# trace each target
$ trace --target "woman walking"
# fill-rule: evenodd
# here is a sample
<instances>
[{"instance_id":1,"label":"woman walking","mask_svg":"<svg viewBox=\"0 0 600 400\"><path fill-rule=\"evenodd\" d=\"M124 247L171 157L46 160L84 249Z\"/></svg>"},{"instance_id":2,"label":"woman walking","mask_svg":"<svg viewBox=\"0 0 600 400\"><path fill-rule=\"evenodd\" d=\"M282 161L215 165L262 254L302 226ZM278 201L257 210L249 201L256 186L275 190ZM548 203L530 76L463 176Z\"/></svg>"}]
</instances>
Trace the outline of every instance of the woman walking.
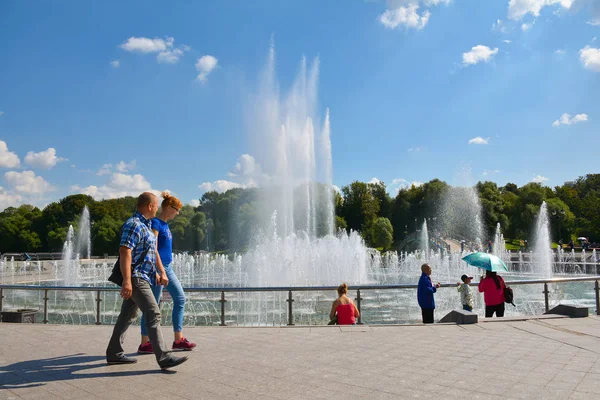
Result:
<instances>
[{"instance_id":1,"label":"woman walking","mask_svg":"<svg viewBox=\"0 0 600 400\"><path fill-rule=\"evenodd\" d=\"M166 191L162 193L163 199L159 216L152 219L152 229L157 239L157 246L159 257L157 257L157 262L162 263L168 278L168 283L166 287L173 301L172 322L174 333L174 339L172 347L175 350L191 350L196 347L196 344L188 341L183 335L182 329L184 313L184 308L186 300L183 289L175 273L172 268L172 236L167 222L171 220L177 216L182 206L181 201ZM138 354L144 354L153 353L153 349L148 337L144 318L142 315L141 326L141 343L138 349ZM152 289L158 304L164 287L157 282Z\"/></svg>"}]
</instances>

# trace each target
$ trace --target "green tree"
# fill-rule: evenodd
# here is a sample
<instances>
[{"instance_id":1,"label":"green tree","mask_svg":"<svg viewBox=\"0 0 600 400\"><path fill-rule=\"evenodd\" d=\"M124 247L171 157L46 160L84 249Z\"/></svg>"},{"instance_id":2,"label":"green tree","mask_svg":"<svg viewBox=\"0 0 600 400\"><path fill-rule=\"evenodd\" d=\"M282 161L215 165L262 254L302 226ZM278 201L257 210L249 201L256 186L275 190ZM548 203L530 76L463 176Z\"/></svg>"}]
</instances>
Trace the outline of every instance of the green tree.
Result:
<instances>
[{"instance_id":1,"label":"green tree","mask_svg":"<svg viewBox=\"0 0 600 400\"><path fill-rule=\"evenodd\" d=\"M374 222L371 229L371 238L372 244L376 247L380 247L385 250L391 246L393 242L393 228L391 223L389 219L381 217L378 217Z\"/></svg>"}]
</instances>

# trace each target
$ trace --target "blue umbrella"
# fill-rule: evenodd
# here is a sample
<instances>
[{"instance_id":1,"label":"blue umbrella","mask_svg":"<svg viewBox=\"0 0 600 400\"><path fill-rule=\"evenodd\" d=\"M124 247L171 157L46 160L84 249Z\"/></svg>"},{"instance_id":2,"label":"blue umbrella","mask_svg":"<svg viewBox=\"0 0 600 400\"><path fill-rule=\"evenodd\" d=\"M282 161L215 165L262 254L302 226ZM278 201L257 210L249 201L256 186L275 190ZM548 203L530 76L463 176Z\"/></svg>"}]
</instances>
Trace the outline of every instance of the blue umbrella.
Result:
<instances>
[{"instance_id":1,"label":"blue umbrella","mask_svg":"<svg viewBox=\"0 0 600 400\"><path fill-rule=\"evenodd\" d=\"M486 270L491 271L508 271L506 264L498 257L487 253L481 252L477 252L467 255L461 259L465 261L470 265Z\"/></svg>"}]
</instances>

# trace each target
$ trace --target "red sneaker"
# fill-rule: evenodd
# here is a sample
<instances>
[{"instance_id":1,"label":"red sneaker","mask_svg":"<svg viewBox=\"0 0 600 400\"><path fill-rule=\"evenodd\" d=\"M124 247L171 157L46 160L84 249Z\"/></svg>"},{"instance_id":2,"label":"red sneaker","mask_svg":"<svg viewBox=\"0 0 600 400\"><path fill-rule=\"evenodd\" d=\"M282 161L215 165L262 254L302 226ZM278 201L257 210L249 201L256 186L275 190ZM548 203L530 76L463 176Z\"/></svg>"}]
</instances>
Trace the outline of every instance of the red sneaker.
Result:
<instances>
[{"instance_id":1,"label":"red sneaker","mask_svg":"<svg viewBox=\"0 0 600 400\"><path fill-rule=\"evenodd\" d=\"M147 343L141 344L139 345L137 353L140 354L154 354L152 344L149 342L145 342Z\"/></svg>"},{"instance_id":2,"label":"red sneaker","mask_svg":"<svg viewBox=\"0 0 600 400\"><path fill-rule=\"evenodd\" d=\"M173 344L172 349L175 350L181 350L190 351L197 346L195 345L197 344L188 341L186 338L182 338L182 339L178 341L174 341Z\"/></svg>"}]
</instances>

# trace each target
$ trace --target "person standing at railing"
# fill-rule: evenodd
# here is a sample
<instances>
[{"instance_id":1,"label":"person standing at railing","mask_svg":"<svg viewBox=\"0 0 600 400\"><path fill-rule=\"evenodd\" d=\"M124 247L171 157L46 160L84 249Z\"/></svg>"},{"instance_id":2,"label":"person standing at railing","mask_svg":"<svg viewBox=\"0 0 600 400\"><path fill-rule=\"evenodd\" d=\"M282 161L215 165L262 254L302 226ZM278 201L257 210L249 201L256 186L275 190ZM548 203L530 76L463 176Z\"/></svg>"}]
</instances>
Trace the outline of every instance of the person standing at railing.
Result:
<instances>
[{"instance_id":1,"label":"person standing at railing","mask_svg":"<svg viewBox=\"0 0 600 400\"><path fill-rule=\"evenodd\" d=\"M337 315L336 325L354 325L360 314L353 300L347 296L348 288L347 284L343 283L337 288L338 298L333 302L330 314L330 320L334 321Z\"/></svg>"},{"instance_id":2,"label":"person standing at railing","mask_svg":"<svg viewBox=\"0 0 600 400\"><path fill-rule=\"evenodd\" d=\"M136 212L125 223L122 228L119 253L120 257L120 269L123 278L121 292L123 300L122 306L106 351L106 359L108 364L130 364L138 361L125 355L122 347L126 332L137 316L138 307L145 316L146 326L156 359L161 369L167 369L178 365L186 361L188 357L176 357L170 354L165 345L160 326L161 317L159 308L152 291L152 285L158 277L160 284L168 284L168 279L163 268L156 263L156 238L151 229L151 219L155 217L159 206L158 198L150 192L144 192L137 199Z\"/></svg>"},{"instance_id":3,"label":"person standing at railing","mask_svg":"<svg viewBox=\"0 0 600 400\"><path fill-rule=\"evenodd\" d=\"M478 288L479 292L484 292L485 316L487 318L493 317L495 312L497 317L503 317L505 310L505 301L504 292L505 284L503 278L494 271L486 271L486 277L481 276Z\"/></svg>"},{"instance_id":4,"label":"person standing at railing","mask_svg":"<svg viewBox=\"0 0 600 400\"><path fill-rule=\"evenodd\" d=\"M159 216L152 219L152 230L157 239L157 245L158 253L157 262L162 265L166 273L168 279L168 283L166 287L173 301L172 322L174 333L174 340L172 346L173 350L191 350L196 347L196 344L189 341L183 335L182 331L183 327L184 311L186 300L185 294L181 284L172 267L172 235L167 222L177 217L182 206L182 202L165 190L162 194L163 199ZM141 324L141 343L138 349L138 354L149 354L153 353L153 348L148 336L144 316L142 315ZM160 305L160 298L163 290L163 286L159 284L154 284L152 288L156 300Z\"/></svg>"},{"instance_id":5,"label":"person standing at railing","mask_svg":"<svg viewBox=\"0 0 600 400\"><path fill-rule=\"evenodd\" d=\"M430 277L432 270L428 263L424 263L421 267L422 274L419 280L417 292L418 303L422 311L422 319L425 324L434 322L434 315L435 305L434 294L440 286L439 282L435 285L433 285Z\"/></svg>"}]
</instances>

